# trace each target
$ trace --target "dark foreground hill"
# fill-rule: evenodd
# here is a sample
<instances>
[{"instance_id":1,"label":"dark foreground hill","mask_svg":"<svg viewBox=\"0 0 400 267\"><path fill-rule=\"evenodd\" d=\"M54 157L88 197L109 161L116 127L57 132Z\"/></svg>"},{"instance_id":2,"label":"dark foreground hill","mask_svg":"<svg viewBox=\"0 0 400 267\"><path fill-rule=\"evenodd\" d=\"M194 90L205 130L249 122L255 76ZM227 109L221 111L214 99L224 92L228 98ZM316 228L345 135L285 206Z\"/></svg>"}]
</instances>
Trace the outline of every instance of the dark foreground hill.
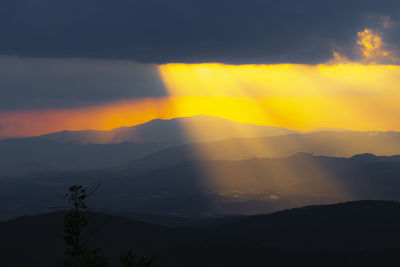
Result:
<instances>
[{"instance_id":1,"label":"dark foreground hill","mask_svg":"<svg viewBox=\"0 0 400 267\"><path fill-rule=\"evenodd\" d=\"M122 252L132 247L139 255L156 255L158 266L164 267L171 266L207 266L211 267L234 266L382 266L398 266L400 262L400 242L400 203L384 201L358 201L324 206L313 206L283 211L267 215L250 216L235 222L201 229L169 228L147 223L143 223L124 218L99 214L88 214L91 227L87 240L92 247L101 247L104 255L117 260ZM62 229L63 225L63 213L59 212L20 218L0 223L0 249L1 255L0 266L30 266L34 267L61 266L63 251ZM117 261L113 261L113 266L117 266Z\"/></svg>"}]
</instances>

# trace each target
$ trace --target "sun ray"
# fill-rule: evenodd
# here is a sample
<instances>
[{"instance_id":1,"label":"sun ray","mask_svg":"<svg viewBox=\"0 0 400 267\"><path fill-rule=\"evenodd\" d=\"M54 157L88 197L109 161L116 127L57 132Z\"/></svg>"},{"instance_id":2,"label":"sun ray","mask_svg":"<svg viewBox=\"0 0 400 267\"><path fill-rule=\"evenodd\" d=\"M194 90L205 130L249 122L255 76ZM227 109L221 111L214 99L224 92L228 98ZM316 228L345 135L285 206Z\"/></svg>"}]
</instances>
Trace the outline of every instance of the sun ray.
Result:
<instances>
[{"instance_id":1,"label":"sun ray","mask_svg":"<svg viewBox=\"0 0 400 267\"><path fill-rule=\"evenodd\" d=\"M358 130L388 130L399 129L398 119L400 115L400 109L397 104L400 100L400 67L393 65L380 65L346 62L338 64L304 65L290 64L266 65L240 65L236 66L220 64L168 64L159 66L159 71L170 96L183 98L173 104L178 113L191 110L196 113L224 117L235 121L277 126L300 130L309 130L320 127L343 128ZM334 178L315 162L309 161L307 166L314 175L314 184L310 184L308 188L296 188L295 184L301 184L306 178L298 174L299 166L277 165L273 171L261 165L256 167L258 171L266 173L265 179L274 181L276 188L280 188L280 192L268 192L278 198L282 192L313 195L335 195L342 199L351 199L351 193L346 191ZM208 178L203 181L210 192L226 194L230 192L239 192L235 198L244 197L244 191L257 184L261 185L269 183L265 181L255 181L251 177L255 169L250 168L244 169L241 175L220 168L212 162L204 161L201 166ZM199 158L206 160L218 160L229 154L230 159L241 160L257 157L277 156L273 146L255 139L225 143L224 151L217 151L210 145L197 145L195 152ZM198 136L207 131L204 125L182 125L188 136ZM304 144L293 144L305 150ZM233 131L245 131L248 129L229 129ZM242 181L236 177L248 177Z\"/></svg>"}]
</instances>

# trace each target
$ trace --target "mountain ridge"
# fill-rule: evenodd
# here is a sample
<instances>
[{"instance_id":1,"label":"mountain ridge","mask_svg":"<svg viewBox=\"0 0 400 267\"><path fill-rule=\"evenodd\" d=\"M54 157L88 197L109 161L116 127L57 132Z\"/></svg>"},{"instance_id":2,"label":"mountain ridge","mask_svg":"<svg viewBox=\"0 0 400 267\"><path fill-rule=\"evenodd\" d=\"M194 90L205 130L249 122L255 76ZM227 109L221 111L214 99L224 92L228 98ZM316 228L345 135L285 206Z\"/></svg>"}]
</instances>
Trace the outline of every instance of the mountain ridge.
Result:
<instances>
[{"instance_id":1,"label":"mountain ridge","mask_svg":"<svg viewBox=\"0 0 400 267\"><path fill-rule=\"evenodd\" d=\"M83 143L94 143L99 144L124 142L125 141L145 143L150 142L168 142L168 145L177 145L189 142L204 142L234 137L269 136L280 135L297 132L295 131L279 127L258 125L233 121L225 118L202 115L194 115L196 116L174 118L172 119L156 119L140 124L132 126L125 126L105 131L93 130L69 131L64 131L42 135L35 138L48 139L63 142L69 142L73 141ZM187 136L184 127L195 127L196 124L207 129L212 133L205 132L200 135L194 136Z\"/></svg>"},{"instance_id":2,"label":"mountain ridge","mask_svg":"<svg viewBox=\"0 0 400 267\"><path fill-rule=\"evenodd\" d=\"M128 171L145 167L153 168L169 166L180 162L194 160L244 160L252 158L266 158L287 157L297 153L312 153L313 155L333 157L351 157L355 155L372 154L379 156L400 155L400 133L396 132L382 132L371 135L370 132L334 132L317 132L306 134L290 134L286 135L256 138L234 138L217 141L201 143L190 143L166 148L150 154L142 158L123 165L112 168L112 170L123 171Z\"/></svg>"},{"instance_id":3,"label":"mountain ridge","mask_svg":"<svg viewBox=\"0 0 400 267\"><path fill-rule=\"evenodd\" d=\"M186 266L198 267L203 266L217 267L240 266L252 267L269 264L276 266L359 266L397 266L400 261L398 256L400 232L400 203L388 201L358 201L327 205L321 205L281 211L270 214L245 217L237 221L199 229L173 228L137 221L122 217L96 213L90 214L88 230L98 229L85 240L90 246L101 248L101 253L109 258L111 266L118 266L119 256L131 247L138 256L156 256L156 262L159 267ZM32 216L27 216L0 223L0 233L5 242L0 242L0 249L3 253L1 263L6 266L57 266L61 264L64 252L63 233L64 213L56 212ZM40 245L36 242L40 239ZM96 227L102 225L101 229Z\"/></svg>"}]
</instances>

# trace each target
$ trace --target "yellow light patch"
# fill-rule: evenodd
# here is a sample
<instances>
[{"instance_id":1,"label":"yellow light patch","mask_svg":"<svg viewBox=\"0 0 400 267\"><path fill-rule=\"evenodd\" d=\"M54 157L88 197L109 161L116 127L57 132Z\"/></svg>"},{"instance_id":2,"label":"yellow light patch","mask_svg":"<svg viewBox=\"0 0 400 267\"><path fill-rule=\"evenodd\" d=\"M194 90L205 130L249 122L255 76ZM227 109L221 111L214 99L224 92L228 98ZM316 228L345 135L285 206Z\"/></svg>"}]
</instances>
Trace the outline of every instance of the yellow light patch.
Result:
<instances>
[{"instance_id":1,"label":"yellow light patch","mask_svg":"<svg viewBox=\"0 0 400 267\"><path fill-rule=\"evenodd\" d=\"M360 47L363 56L365 60L380 61L386 59L394 61L395 60L389 51L384 49L385 45L380 35L371 29L365 29L358 33L358 38L357 43Z\"/></svg>"},{"instance_id":2,"label":"yellow light patch","mask_svg":"<svg viewBox=\"0 0 400 267\"><path fill-rule=\"evenodd\" d=\"M400 116L400 67L393 65L366 65L355 63L348 63L335 65L299 65L293 64L271 65L241 65L237 66L218 64L168 64L159 66L160 73L170 96L182 99L174 103L177 113L194 114L203 114L223 117L237 121L266 125L280 126L300 130L308 130L320 127L347 128L357 130L400 130L399 120Z\"/></svg>"}]
</instances>

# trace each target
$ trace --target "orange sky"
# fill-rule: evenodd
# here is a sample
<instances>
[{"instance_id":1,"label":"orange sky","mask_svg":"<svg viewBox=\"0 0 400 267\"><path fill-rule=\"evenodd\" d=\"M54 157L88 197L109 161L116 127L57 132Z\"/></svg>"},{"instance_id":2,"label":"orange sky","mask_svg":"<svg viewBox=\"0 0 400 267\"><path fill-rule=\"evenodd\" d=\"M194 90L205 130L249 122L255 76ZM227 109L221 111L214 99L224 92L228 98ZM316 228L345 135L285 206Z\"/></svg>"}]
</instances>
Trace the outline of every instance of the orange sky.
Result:
<instances>
[{"instance_id":1,"label":"orange sky","mask_svg":"<svg viewBox=\"0 0 400 267\"><path fill-rule=\"evenodd\" d=\"M4 125L0 130L2 136L34 136L57 131L68 130L83 130L87 129L104 130L108 130L123 126L129 126L143 123L156 118L164 118L166 119L174 117L174 111L169 99L154 99L150 98L148 99L119 101L92 107L67 109L40 110L18 111L14 112L0 113L0 125Z\"/></svg>"},{"instance_id":2,"label":"orange sky","mask_svg":"<svg viewBox=\"0 0 400 267\"><path fill-rule=\"evenodd\" d=\"M399 120L400 116L400 67L392 65L369 65L353 63L331 65L296 65L292 64L276 65L248 65L234 66L218 64L168 64L159 66L160 74L171 97L119 101L91 107L67 109L16 111L4 113L0 113L1 136L30 136L64 130L82 130L86 129L107 130L118 127L135 125L157 118L165 119L202 114L222 117L242 122L277 126L300 130L308 130L321 127L346 128L357 130L400 130Z\"/></svg>"},{"instance_id":3,"label":"orange sky","mask_svg":"<svg viewBox=\"0 0 400 267\"><path fill-rule=\"evenodd\" d=\"M32 136L64 130L83 130L87 129L108 130L119 127L136 125L158 118L165 119L202 114L227 118L241 122L277 126L299 130L309 130L321 127L344 128L359 130L400 130L400 66L396 65L377 63L395 60L395 52L385 50L385 44L378 34L368 28L358 33L358 49L363 58L360 62L350 62L346 57L335 52L333 60L325 64L313 65L287 64L265 65L227 65L215 63L207 64L167 64L158 66L159 74L170 97L123 100L90 107L65 109L12 111L0 113L0 136Z\"/></svg>"}]
</instances>

